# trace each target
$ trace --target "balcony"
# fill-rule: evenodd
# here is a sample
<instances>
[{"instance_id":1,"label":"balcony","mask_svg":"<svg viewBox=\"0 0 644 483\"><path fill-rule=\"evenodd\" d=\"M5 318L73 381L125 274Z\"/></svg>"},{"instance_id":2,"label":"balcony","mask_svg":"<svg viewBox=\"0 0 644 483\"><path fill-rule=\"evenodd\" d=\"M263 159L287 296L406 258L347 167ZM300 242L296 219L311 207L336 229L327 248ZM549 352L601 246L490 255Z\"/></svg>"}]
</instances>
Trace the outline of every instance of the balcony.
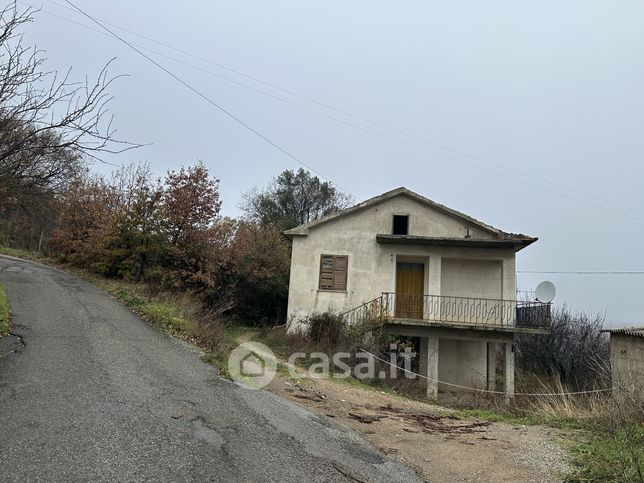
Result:
<instances>
[{"instance_id":1,"label":"balcony","mask_svg":"<svg viewBox=\"0 0 644 483\"><path fill-rule=\"evenodd\" d=\"M493 329L546 329L550 328L551 305L547 303L445 296L384 293L381 296L343 314L346 323L354 324L367 320L384 320L394 323L406 323L413 322L415 326L425 322L429 325L438 325Z\"/></svg>"}]
</instances>

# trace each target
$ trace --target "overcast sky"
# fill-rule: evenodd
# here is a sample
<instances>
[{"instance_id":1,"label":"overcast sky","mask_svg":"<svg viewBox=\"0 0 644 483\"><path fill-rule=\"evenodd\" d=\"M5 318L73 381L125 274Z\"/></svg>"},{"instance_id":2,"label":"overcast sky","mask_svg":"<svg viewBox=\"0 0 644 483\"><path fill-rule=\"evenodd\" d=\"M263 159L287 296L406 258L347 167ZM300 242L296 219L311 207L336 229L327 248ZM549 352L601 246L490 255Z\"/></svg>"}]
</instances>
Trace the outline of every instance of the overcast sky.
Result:
<instances>
[{"instance_id":1,"label":"overcast sky","mask_svg":"<svg viewBox=\"0 0 644 483\"><path fill-rule=\"evenodd\" d=\"M443 2L431 1L386 2L373 0L335 1L125 1L95 2L75 0L91 15L277 86L407 134L414 138L366 123L117 29L126 39L184 62L149 54L207 96L361 200L401 185L502 229L540 237L539 241L518 254L518 270L644 270L644 196L641 185L644 179L644 4L640 1ZM96 75L105 62L116 56L111 72L130 75L114 84L111 109L121 138L151 145L107 160L113 163L148 161L157 174L201 159L221 181L224 214L237 216L241 192L265 184L281 170L300 167L297 162L276 150L114 39L62 20L51 13L91 26L90 21L51 2L25 0L44 9L29 27L28 39L46 51L48 67L61 70L72 67L74 78ZM538 275L518 274L518 288L529 289L545 278L554 281L558 290L557 300L585 310L606 311L611 325L642 323L643 275ZM322 116L214 76L205 70L319 112ZM96 165L95 170L108 173L111 167ZM359 126L363 131L324 116ZM541 180L577 190L570 191Z\"/></svg>"}]
</instances>

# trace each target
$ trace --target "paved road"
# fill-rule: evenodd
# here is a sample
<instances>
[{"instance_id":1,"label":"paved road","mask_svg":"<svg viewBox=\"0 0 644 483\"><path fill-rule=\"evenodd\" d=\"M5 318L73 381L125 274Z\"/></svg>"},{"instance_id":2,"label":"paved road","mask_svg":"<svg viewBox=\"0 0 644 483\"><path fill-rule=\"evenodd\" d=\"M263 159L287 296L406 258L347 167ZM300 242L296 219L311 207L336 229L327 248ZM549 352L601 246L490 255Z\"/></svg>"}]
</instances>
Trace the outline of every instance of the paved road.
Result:
<instances>
[{"instance_id":1,"label":"paved road","mask_svg":"<svg viewBox=\"0 0 644 483\"><path fill-rule=\"evenodd\" d=\"M202 362L194 349L155 330L95 287L65 273L36 264L0 257L0 279L8 293L14 317L14 331L26 345L0 359L0 481L45 481L75 480L250 481L416 481L415 472L389 459L349 429L266 392L244 389L217 376L213 368Z\"/></svg>"}]
</instances>

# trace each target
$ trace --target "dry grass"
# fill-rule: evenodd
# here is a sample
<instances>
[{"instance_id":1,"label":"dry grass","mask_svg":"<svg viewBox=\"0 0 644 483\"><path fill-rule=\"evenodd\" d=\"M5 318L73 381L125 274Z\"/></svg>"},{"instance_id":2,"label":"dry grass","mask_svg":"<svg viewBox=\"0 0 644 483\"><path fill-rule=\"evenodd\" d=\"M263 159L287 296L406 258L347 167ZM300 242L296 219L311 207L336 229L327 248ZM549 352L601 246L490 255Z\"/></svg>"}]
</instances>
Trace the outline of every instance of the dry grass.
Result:
<instances>
[{"instance_id":1,"label":"dry grass","mask_svg":"<svg viewBox=\"0 0 644 483\"><path fill-rule=\"evenodd\" d=\"M6 293L4 287L0 284L0 337L7 334L9 330L9 305Z\"/></svg>"},{"instance_id":2,"label":"dry grass","mask_svg":"<svg viewBox=\"0 0 644 483\"><path fill-rule=\"evenodd\" d=\"M574 460L575 469L568 477L568 481L643 481L644 463L644 405L635 397L624 390L570 394L575 389L567 387L556 377L543 378L519 372L516 387L517 393L544 393L542 396L517 396L508 402L504 396L492 395L479 393L449 396L446 401L450 405L459 407L464 416L474 416L489 420L525 424L543 424L575 431L570 444L570 450ZM314 331L315 339L303 334L288 334L284 327L262 329L257 336L281 356L287 356L294 351L331 353L334 349L353 350L360 339L347 330L338 341L336 328L329 334L318 329ZM375 380L371 381L352 379L342 381L346 383L377 385L383 389L415 399L423 397L423 388L419 381L399 377L395 379ZM610 388L610 382L605 379L607 372L605 367L597 377L597 389ZM375 354L383 346L383 339L376 336L366 340ZM313 361L303 360L304 366Z\"/></svg>"}]
</instances>

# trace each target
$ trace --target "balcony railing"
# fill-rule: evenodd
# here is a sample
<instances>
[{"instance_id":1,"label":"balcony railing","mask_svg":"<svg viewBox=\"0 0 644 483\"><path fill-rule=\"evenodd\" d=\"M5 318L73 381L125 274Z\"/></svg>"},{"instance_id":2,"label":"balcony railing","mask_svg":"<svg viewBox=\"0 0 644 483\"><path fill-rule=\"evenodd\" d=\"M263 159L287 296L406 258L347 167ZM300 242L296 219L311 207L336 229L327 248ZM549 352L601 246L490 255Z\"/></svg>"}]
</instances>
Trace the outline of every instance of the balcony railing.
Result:
<instances>
[{"instance_id":1,"label":"balcony railing","mask_svg":"<svg viewBox=\"0 0 644 483\"><path fill-rule=\"evenodd\" d=\"M518 301L446 296L384 293L379 297L343 314L345 321L352 324L367 320L391 320L398 319L419 320L436 323L487 327L521 327L546 328L550 326L551 306L540 302L522 302Z\"/></svg>"}]
</instances>

